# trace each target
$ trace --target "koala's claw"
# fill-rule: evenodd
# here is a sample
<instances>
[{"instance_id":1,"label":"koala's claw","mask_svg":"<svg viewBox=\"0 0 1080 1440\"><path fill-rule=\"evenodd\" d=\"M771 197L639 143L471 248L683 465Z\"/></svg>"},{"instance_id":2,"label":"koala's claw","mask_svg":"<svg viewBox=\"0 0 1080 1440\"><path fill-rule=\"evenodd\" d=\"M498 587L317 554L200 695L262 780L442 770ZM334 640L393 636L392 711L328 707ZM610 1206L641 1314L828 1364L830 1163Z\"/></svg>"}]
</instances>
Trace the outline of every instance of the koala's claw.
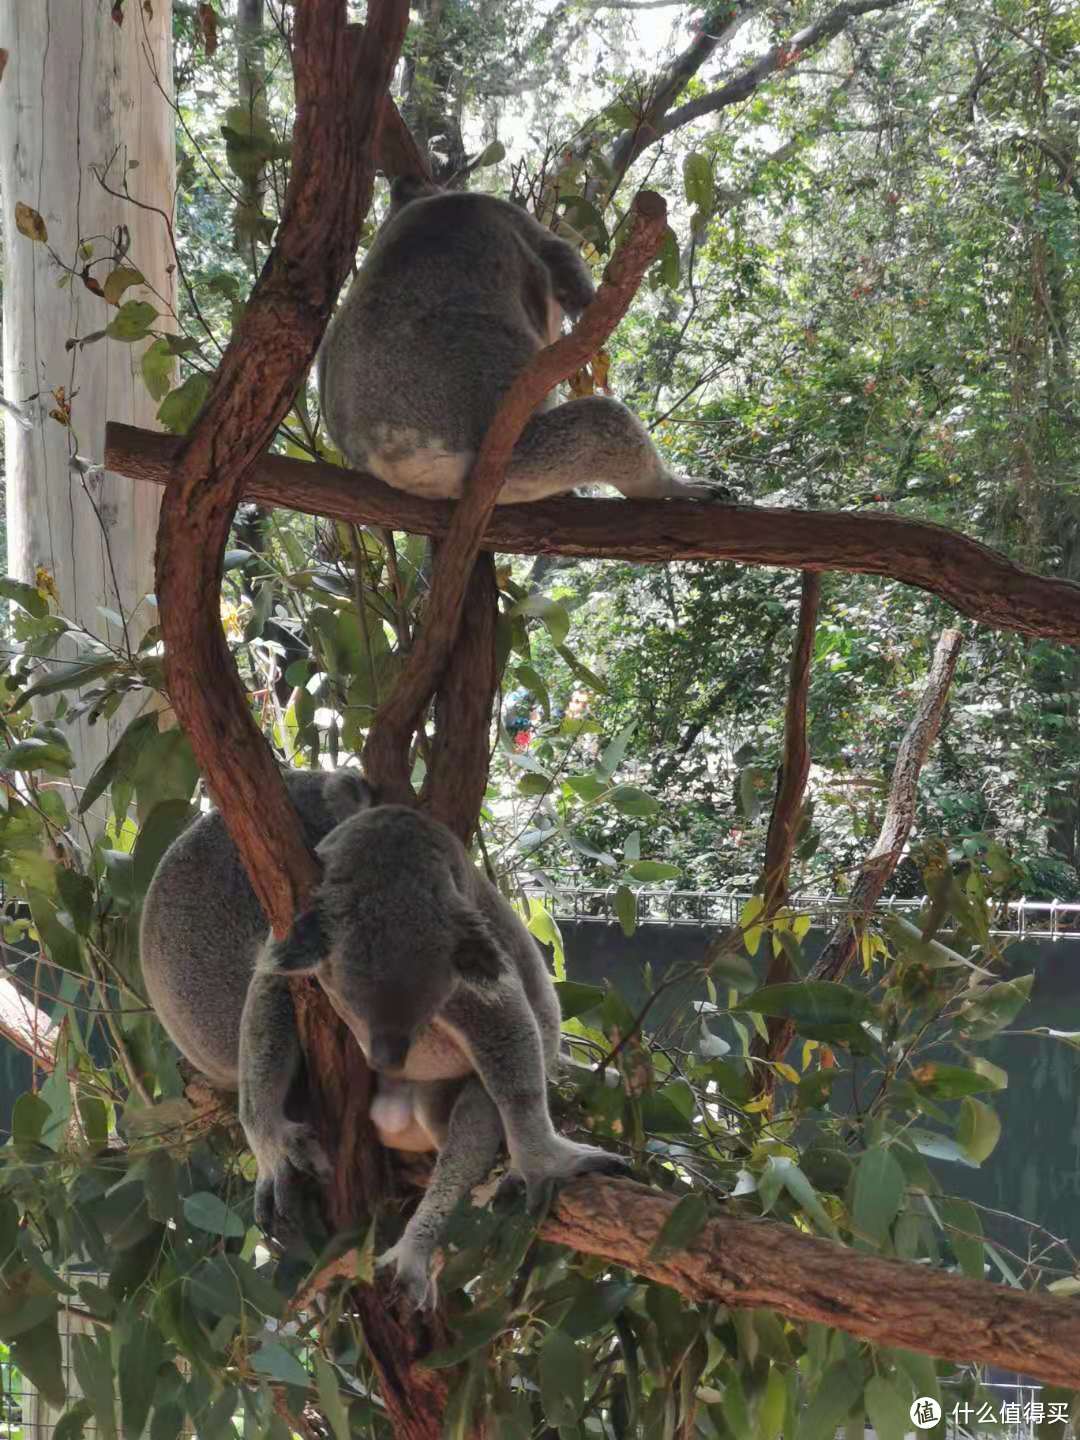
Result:
<instances>
[{"instance_id":1,"label":"koala's claw","mask_svg":"<svg viewBox=\"0 0 1080 1440\"><path fill-rule=\"evenodd\" d=\"M295 1169L325 1184L332 1180L333 1170L325 1151L311 1126L303 1123L289 1122L283 1136L284 1156Z\"/></svg>"},{"instance_id":2,"label":"koala's claw","mask_svg":"<svg viewBox=\"0 0 1080 1440\"><path fill-rule=\"evenodd\" d=\"M717 501L725 498L723 492L707 482L677 479L673 482L675 487L669 492L673 498Z\"/></svg>"},{"instance_id":3,"label":"koala's claw","mask_svg":"<svg viewBox=\"0 0 1080 1440\"><path fill-rule=\"evenodd\" d=\"M395 1288L403 1295L411 1309L417 1311L431 1311L435 1309L438 1297L437 1284L427 1257L423 1254L403 1236L396 1244L376 1257L375 1264L378 1269L393 1267Z\"/></svg>"},{"instance_id":4,"label":"koala's claw","mask_svg":"<svg viewBox=\"0 0 1080 1440\"><path fill-rule=\"evenodd\" d=\"M302 1175L326 1184L332 1176L332 1167L313 1129L309 1125L288 1121L281 1133L275 1137L273 1166L267 1170L261 1162L255 1189L254 1212L256 1222L261 1229L287 1246L292 1245L303 1236L306 1189Z\"/></svg>"},{"instance_id":5,"label":"koala's claw","mask_svg":"<svg viewBox=\"0 0 1080 1440\"><path fill-rule=\"evenodd\" d=\"M534 1213L544 1209L549 1200L553 1187L589 1173L602 1173L626 1176L631 1174L631 1166L623 1157L598 1147L582 1145L565 1141L558 1151L534 1167L509 1171L499 1186L499 1195L525 1187L527 1209Z\"/></svg>"}]
</instances>

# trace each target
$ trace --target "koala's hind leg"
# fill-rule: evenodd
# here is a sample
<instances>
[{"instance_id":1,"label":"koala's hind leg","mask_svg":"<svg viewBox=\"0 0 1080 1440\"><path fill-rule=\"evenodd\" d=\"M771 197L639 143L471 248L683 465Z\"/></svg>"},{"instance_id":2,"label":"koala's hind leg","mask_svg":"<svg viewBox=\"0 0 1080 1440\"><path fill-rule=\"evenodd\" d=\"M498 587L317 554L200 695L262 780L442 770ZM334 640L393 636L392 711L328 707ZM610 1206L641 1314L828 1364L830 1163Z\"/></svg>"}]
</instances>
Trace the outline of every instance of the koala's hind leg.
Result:
<instances>
[{"instance_id":1,"label":"koala's hind leg","mask_svg":"<svg viewBox=\"0 0 1080 1440\"><path fill-rule=\"evenodd\" d=\"M623 1172L627 1168L622 1158L600 1148L570 1141L556 1133L548 1110L546 1065L541 1034L533 1009L522 989L504 983L484 991L476 987L445 1013L498 1109L509 1152L512 1175L524 1182L529 1206L535 1208L542 1199L548 1182L557 1183L591 1171Z\"/></svg>"},{"instance_id":2,"label":"koala's hind leg","mask_svg":"<svg viewBox=\"0 0 1080 1440\"><path fill-rule=\"evenodd\" d=\"M416 1085L415 1092L424 1128L439 1134L440 1150L430 1183L399 1241L377 1259L378 1266L394 1266L398 1284L415 1308L433 1308L437 1299L437 1285L431 1273L433 1254L441 1240L448 1219L461 1200L488 1175L497 1158L503 1141L499 1111L478 1080L471 1078L462 1084ZM448 1095L453 1103L446 1120L445 1101Z\"/></svg>"},{"instance_id":3,"label":"koala's hind leg","mask_svg":"<svg viewBox=\"0 0 1080 1440\"><path fill-rule=\"evenodd\" d=\"M286 979L257 971L250 985L241 1020L239 1072L239 1115L247 1140L256 1160L255 1220L265 1232L287 1243L303 1233L304 1198L303 1174L325 1182L330 1176L330 1165L311 1125L289 1118L286 1107L302 1063L292 1000Z\"/></svg>"},{"instance_id":4,"label":"koala's hind leg","mask_svg":"<svg viewBox=\"0 0 1080 1440\"><path fill-rule=\"evenodd\" d=\"M679 480L668 471L644 427L628 409L612 398L596 395L576 399L537 413L529 421L514 451L507 477L499 498L501 504L528 502L563 493L582 484L605 484L617 489L629 498L712 498L712 488Z\"/></svg>"}]
</instances>

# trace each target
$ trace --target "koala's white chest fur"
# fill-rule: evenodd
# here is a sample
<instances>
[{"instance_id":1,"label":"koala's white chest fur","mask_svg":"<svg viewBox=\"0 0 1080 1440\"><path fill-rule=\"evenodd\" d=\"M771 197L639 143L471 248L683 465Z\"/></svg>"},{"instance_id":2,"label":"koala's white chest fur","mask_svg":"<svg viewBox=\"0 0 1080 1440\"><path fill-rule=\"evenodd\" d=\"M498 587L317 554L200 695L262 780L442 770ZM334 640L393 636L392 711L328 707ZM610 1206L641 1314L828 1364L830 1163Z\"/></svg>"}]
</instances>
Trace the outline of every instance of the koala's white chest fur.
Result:
<instances>
[{"instance_id":1,"label":"koala's white chest fur","mask_svg":"<svg viewBox=\"0 0 1080 1440\"><path fill-rule=\"evenodd\" d=\"M413 1040L399 1078L410 1081L433 1081L463 1078L475 1072L472 1061L449 1027L437 1019L418 1030ZM369 1061L371 1052L369 1026L360 1017L348 1017L347 1022L354 1037Z\"/></svg>"}]
</instances>

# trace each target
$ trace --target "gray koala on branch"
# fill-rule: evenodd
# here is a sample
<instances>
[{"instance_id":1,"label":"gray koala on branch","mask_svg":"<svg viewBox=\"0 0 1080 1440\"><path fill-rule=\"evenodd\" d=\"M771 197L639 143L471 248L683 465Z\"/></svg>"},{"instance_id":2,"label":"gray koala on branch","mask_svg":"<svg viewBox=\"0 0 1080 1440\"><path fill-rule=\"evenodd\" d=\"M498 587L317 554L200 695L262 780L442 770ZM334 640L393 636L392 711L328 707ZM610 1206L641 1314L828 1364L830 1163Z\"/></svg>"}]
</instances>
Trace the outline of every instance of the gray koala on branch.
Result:
<instances>
[{"instance_id":1,"label":"gray koala on branch","mask_svg":"<svg viewBox=\"0 0 1080 1440\"><path fill-rule=\"evenodd\" d=\"M326 333L318 363L320 401L331 438L349 462L395 487L430 498L457 497L505 391L537 352L559 337L564 313L576 318L595 297L591 275L577 251L515 205L488 195L444 191L425 181L399 178L393 185L391 211ZM711 498L711 488L679 480L669 472L640 422L617 400L595 394L560 404L552 395L527 425L514 451L499 503L533 502L585 483L606 483L632 498L668 497Z\"/></svg>"},{"instance_id":2,"label":"gray koala on branch","mask_svg":"<svg viewBox=\"0 0 1080 1440\"><path fill-rule=\"evenodd\" d=\"M591 1171L623 1169L618 1156L558 1136L548 1110L546 1081L558 1050L560 1011L541 951L514 912L476 867L450 830L420 812L401 806L372 806L366 785L349 771L330 775L289 777L289 789L325 868L315 901L283 940L267 939L267 924L218 814L201 817L167 850L147 896L142 925L142 966L152 1004L179 1048L217 1084L240 1091L240 1119L257 1162L256 1218L271 1233L298 1224L298 1171L325 1179L329 1166L310 1125L294 1108L300 1056L287 976L313 972L379 1077L371 1117L385 1146L440 1151L430 1185L397 1244L381 1256L415 1306L434 1304L431 1262L446 1221L461 1198L488 1174L505 1140L512 1170L534 1204L547 1184Z\"/></svg>"}]
</instances>

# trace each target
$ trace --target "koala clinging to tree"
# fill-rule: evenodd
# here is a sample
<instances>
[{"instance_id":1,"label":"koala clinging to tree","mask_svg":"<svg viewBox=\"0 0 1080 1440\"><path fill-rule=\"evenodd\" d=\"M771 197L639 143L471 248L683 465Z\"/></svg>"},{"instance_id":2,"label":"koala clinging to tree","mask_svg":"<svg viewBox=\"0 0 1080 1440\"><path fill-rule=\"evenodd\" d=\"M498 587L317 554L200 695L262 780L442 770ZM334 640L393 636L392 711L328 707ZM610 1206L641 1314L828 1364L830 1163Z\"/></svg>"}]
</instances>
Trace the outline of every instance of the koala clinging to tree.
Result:
<instances>
[{"instance_id":1,"label":"koala clinging to tree","mask_svg":"<svg viewBox=\"0 0 1080 1440\"><path fill-rule=\"evenodd\" d=\"M517 206L489 195L443 191L424 181L400 178L393 185L391 211L329 328L319 355L319 394L329 433L349 463L396 487L430 498L457 497L505 391L538 351L559 337L564 312L575 318L595 298L591 275L577 251ZM712 496L710 489L671 476L641 423L615 399L594 395L559 404L552 396L529 422L515 448L499 503L533 502L586 483L607 483L631 498Z\"/></svg>"},{"instance_id":2,"label":"koala clinging to tree","mask_svg":"<svg viewBox=\"0 0 1080 1440\"><path fill-rule=\"evenodd\" d=\"M533 1202L546 1184L595 1170L622 1169L618 1156L564 1139L555 1132L547 1105L546 1078L557 1054L560 1016L557 998L538 945L449 830L418 811L398 806L371 806L366 787L348 773L290 778L290 793L304 817L308 837L342 812L346 815L316 845L325 870L314 903L283 940L266 940L267 925L218 815L203 816L166 852L147 897L142 932L144 974L155 1009L180 1048L217 1083L240 1090L240 1118L257 1162L256 1217L269 1230L296 1223L297 1170L325 1177L328 1164L309 1125L290 1111L300 1059L287 976L313 971L379 1077L371 1115L383 1143L395 1148L440 1150L431 1183L398 1243L378 1263L394 1265L399 1282L416 1305L434 1303L431 1260L446 1220L460 1199L488 1173L505 1138L512 1168Z\"/></svg>"}]
</instances>

